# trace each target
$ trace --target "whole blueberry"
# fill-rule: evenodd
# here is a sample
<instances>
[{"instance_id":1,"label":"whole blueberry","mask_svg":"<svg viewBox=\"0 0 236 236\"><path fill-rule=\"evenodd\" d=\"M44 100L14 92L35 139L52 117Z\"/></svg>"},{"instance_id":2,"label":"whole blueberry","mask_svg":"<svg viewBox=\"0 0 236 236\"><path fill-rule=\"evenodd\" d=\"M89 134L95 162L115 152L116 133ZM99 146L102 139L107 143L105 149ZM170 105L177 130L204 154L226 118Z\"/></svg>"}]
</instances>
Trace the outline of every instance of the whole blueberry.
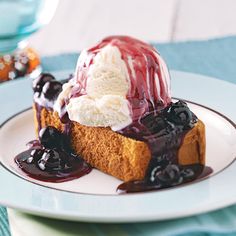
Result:
<instances>
[{"instance_id":1,"label":"whole blueberry","mask_svg":"<svg viewBox=\"0 0 236 236\"><path fill-rule=\"evenodd\" d=\"M55 80L54 76L48 73L42 73L40 76L33 80L33 85L32 85L34 92L38 92L41 93L42 89L46 82Z\"/></svg>"},{"instance_id":2,"label":"whole blueberry","mask_svg":"<svg viewBox=\"0 0 236 236\"><path fill-rule=\"evenodd\" d=\"M158 156L152 156L151 160L150 160L146 176L146 178L152 182L155 181L157 172L164 170L170 163L170 162L167 155L165 153L164 155Z\"/></svg>"},{"instance_id":3,"label":"whole blueberry","mask_svg":"<svg viewBox=\"0 0 236 236\"><path fill-rule=\"evenodd\" d=\"M181 175L186 179L190 179L194 177L195 175L194 171L190 168L185 168L181 171Z\"/></svg>"},{"instance_id":4,"label":"whole blueberry","mask_svg":"<svg viewBox=\"0 0 236 236\"><path fill-rule=\"evenodd\" d=\"M42 91L46 99L47 98L49 100L53 100L57 98L58 94L62 91L62 84L60 82L56 81L48 81L48 83L47 81L43 87Z\"/></svg>"},{"instance_id":5,"label":"whole blueberry","mask_svg":"<svg viewBox=\"0 0 236 236\"><path fill-rule=\"evenodd\" d=\"M41 159L38 160L38 165L41 170L54 171L58 171L63 169L65 165L64 156L65 154L61 151L54 149L45 149L43 154L41 158Z\"/></svg>"},{"instance_id":6,"label":"whole blueberry","mask_svg":"<svg viewBox=\"0 0 236 236\"><path fill-rule=\"evenodd\" d=\"M29 162L29 164L39 160L41 158L43 151L42 149L31 149L30 156L26 159L28 160L26 160L28 164Z\"/></svg>"},{"instance_id":7,"label":"whole blueberry","mask_svg":"<svg viewBox=\"0 0 236 236\"><path fill-rule=\"evenodd\" d=\"M62 133L54 127L50 126L47 127L43 128L42 128L39 133L39 139L41 144L46 148L53 149L57 148L61 148L62 145L62 141L63 137Z\"/></svg>"},{"instance_id":8,"label":"whole blueberry","mask_svg":"<svg viewBox=\"0 0 236 236\"><path fill-rule=\"evenodd\" d=\"M193 117L192 113L185 102L181 101L180 101L173 104L172 105L168 111L168 120L172 122L176 125L181 125L185 128L186 127L191 126Z\"/></svg>"},{"instance_id":9,"label":"whole blueberry","mask_svg":"<svg viewBox=\"0 0 236 236\"><path fill-rule=\"evenodd\" d=\"M150 133L155 134L153 133L158 133L166 128L168 125L164 117L157 115L155 115L151 113L152 114L150 114L143 118L141 122L142 122L143 126L144 124L150 132Z\"/></svg>"},{"instance_id":10,"label":"whole blueberry","mask_svg":"<svg viewBox=\"0 0 236 236\"><path fill-rule=\"evenodd\" d=\"M155 181L160 182L161 182L163 186L176 186L174 185L179 184L183 181L183 177L180 174L180 170L178 166L174 164L170 164L163 170L159 170L161 171L156 172Z\"/></svg>"}]
</instances>

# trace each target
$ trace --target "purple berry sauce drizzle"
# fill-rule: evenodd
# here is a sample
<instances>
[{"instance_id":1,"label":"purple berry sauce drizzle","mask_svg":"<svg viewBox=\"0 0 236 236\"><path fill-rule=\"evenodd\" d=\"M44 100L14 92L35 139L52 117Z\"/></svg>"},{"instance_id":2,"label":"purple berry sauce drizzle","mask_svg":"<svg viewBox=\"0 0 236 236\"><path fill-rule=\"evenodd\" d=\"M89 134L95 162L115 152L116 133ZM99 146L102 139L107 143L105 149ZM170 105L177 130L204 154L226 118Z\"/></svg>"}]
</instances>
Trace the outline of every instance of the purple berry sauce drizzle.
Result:
<instances>
[{"instance_id":1,"label":"purple berry sauce drizzle","mask_svg":"<svg viewBox=\"0 0 236 236\"><path fill-rule=\"evenodd\" d=\"M71 180L76 179L89 173L92 169L90 165L85 162L82 158L74 154L70 147L67 136L61 133L54 127L48 126L48 127L41 129L39 133L39 140L33 140L27 144L28 148L29 149L19 154L15 157L15 161L22 171L26 173L29 176L35 179L48 182L63 182Z\"/></svg>"},{"instance_id":2,"label":"purple berry sauce drizzle","mask_svg":"<svg viewBox=\"0 0 236 236\"><path fill-rule=\"evenodd\" d=\"M82 158L72 152L70 146L68 136L70 129L70 123L65 124L65 129L63 133L59 132L56 128L49 126L45 128L41 127L40 115L43 107L35 102L35 107L37 111L36 115L38 120L39 140L33 140L27 144L28 149L15 157L15 161L21 170L31 177L38 180L49 182L63 182L75 179L90 173L92 169L90 165L85 162ZM62 89L62 83L56 81L52 75L48 74L42 74L41 76L34 80L33 84L34 96L39 98L42 96L45 101L48 101L48 106L45 102L46 108L52 110L51 101L54 101Z\"/></svg>"},{"instance_id":3,"label":"purple berry sauce drizzle","mask_svg":"<svg viewBox=\"0 0 236 236\"><path fill-rule=\"evenodd\" d=\"M151 112L135 122L118 132L124 136L143 141L147 143L151 151L152 157L147 170L144 180L125 182L117 187L118 193L142 192L144 191L157 190L165 188L172 187L192 181L198 178L202 178L212 173L212 169L201 164L185 165L178 165L178 151L187 132L194 126L198 119L189 109L186 103L182 101L169 104L166 108ZM47 109L52 110L51 104L53 103L62 89L62 83L56 81L52 75L48 74L43 74L33 82L34 97L39 98L43 97L46 102L43 106L35 102L35 106L37 113L39 136L39 140L35 140L28 143L28 150L19 154L15 157L15 161L20 168L29 176L42 181L53 182L63 182L78 178L88 173L93 169L82 158L74 154L69 145L69 137L71 122L67 117L67 113L63 113L62 121L65 125L65 129L62 134L55 128L50 126L42 129L40 118L41 112L43 107Z\"/></svg>"},{"instance_id":4,"label":"purple berry sauce drizzle","mask_svg":"<svg viewBox=\"0 0 236 236\"><path fill-rule=\"evenodd\" d=\"M190 111L186 103L182 101L179 101L171 104L162 110L153 112L145 116L136 122L133 123L119 132L123 135L134 139L143 141L147 143L151 151L152 157L148 166L144 180L138 181L131 181L121 184L117 189L119 193L128 192L139 192L160 189L172 187L192 181L197 178L203 177L209 175L212 171L212 169L203 165L198 159L198 163L190 165L182 165L178 164L178 151L187 132L192 129L198 120L195 114Z\"/></svg>"}]
</instances>

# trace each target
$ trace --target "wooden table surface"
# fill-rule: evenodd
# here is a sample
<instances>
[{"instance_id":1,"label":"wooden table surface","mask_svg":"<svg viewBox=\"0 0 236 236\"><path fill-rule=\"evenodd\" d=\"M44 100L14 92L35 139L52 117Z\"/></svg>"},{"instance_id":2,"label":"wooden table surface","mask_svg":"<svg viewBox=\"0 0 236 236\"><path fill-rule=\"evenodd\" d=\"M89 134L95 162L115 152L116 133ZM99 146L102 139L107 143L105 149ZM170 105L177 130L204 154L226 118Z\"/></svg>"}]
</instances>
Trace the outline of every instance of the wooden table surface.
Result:
<instances>
[{"instance_id":1,"label":"wooden table surface","mask_svg":"<svg viewBox=\"0 0 236 236\"><path fill-rule=\"evenodd\" d=\"M174 41L197 40L236 34L236 0L115 0L60 0L55 16L49 24L30 38L30 42L40 53L44 55L78 51L96 42L105 36L116 34L125 34L134 36L147 41L168 42Z\"/></svg>"}]
</instances>

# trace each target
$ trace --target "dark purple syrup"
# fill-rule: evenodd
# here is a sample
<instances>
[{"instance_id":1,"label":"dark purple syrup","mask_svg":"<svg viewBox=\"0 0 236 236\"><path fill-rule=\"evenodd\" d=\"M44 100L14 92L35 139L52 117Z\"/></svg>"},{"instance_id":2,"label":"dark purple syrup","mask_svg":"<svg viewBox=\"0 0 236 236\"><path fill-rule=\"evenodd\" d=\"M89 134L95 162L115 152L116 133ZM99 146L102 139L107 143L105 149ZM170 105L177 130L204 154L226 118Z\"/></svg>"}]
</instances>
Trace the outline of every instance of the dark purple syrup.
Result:
<instances>
[{"instance_id":1,"label":"dark purple syrup","mask_svg":"<svg viewBox=\"0 0 236 236\"><path fill-rule=\"evenodd\" d=\"M139 181L132 181L126 182L118 186L118 191L119 193L128 192L126 193L133 192L138 192L154 190L162 189L175 186L192 181L198 176L202 173L204 166L199 164L190 165L182 166L173 164L169 164L165 166L160 165L151 167L154 169L151 172L151 176L148 177L143 180Z\"/></svg>"},{"instance_id":2,"label":"dark purple syrup","mask_svg":"<svg viewBox=\"0 0 236 236\"><path fill-rule=\"evenodd\" d=\"M154 190L177 186L178 185L192 181L197 178L202 174L205 167L201 164L200 159L197 164L189 165L178 165L178 151L183 141L184 137L189 130L193 128L198 119L189 109L186 103L182 101L175 102L177 103L172 103L167 107L159 111L155 111L148 114L136 122L133 123L119 132L123 135L134 139L143 141L147 143L151 151L152 157L148 166L144 180L140 181L132 181L121 184L118 188L118 192L137 192ZM212 172L211 168L207 168L206 173Z\"/></svg>"},{"instance_id":3,"label":"dark purple syrup","mask_svg":"<svg viewBox=\"0 0 236 236\"><path fill-rule=\"evenodd\" d=\"M39 136L40 141L36 140L31 141L27 145L29 149L19 154L15 157L15 161L19 168L29 176L35 179L48 182L62 182L71 180L76 179L87 174L91 172L92 169L90 165L85 162L82 158L74 154L70 148L67 139L65 135L61 133L53 127L48 127L41 130Z\"/></svg>"}]
</instances>

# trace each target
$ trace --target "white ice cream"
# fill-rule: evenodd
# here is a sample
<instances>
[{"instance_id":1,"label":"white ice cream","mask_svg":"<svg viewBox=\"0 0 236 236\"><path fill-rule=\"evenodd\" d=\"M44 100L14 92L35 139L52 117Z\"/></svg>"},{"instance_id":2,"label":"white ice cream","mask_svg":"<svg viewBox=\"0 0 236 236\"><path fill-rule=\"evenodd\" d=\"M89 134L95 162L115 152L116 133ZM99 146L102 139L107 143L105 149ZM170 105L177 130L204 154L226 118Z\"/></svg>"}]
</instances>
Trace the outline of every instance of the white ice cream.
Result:
<instances>
[{"instance_id":1,"label":"white ice cream","mask_svg":"<svg viewBox=\"0 0 236 236\"><path fill-rule=\"evenodd\" d=\"M89 68L87 75L86 94L75 98L70 98L69 103L66 107L70 120L78 122L83 125L99 127L111 127L111 129L115 131L123 128L130 124L132 120L130 112L129 103L126 97L130 84L126 63L122 60L120 50L116 46L107 45L94 57L93 63ZM59 96L54 108L55 110L59 112L59 108L65 98L69 96L73 86L71 82L70 82L63 86L63 90ZM81 61L79 58L77 67ZM84 53L80 55L83 57Z\"/></svg>"}]
</instances>

